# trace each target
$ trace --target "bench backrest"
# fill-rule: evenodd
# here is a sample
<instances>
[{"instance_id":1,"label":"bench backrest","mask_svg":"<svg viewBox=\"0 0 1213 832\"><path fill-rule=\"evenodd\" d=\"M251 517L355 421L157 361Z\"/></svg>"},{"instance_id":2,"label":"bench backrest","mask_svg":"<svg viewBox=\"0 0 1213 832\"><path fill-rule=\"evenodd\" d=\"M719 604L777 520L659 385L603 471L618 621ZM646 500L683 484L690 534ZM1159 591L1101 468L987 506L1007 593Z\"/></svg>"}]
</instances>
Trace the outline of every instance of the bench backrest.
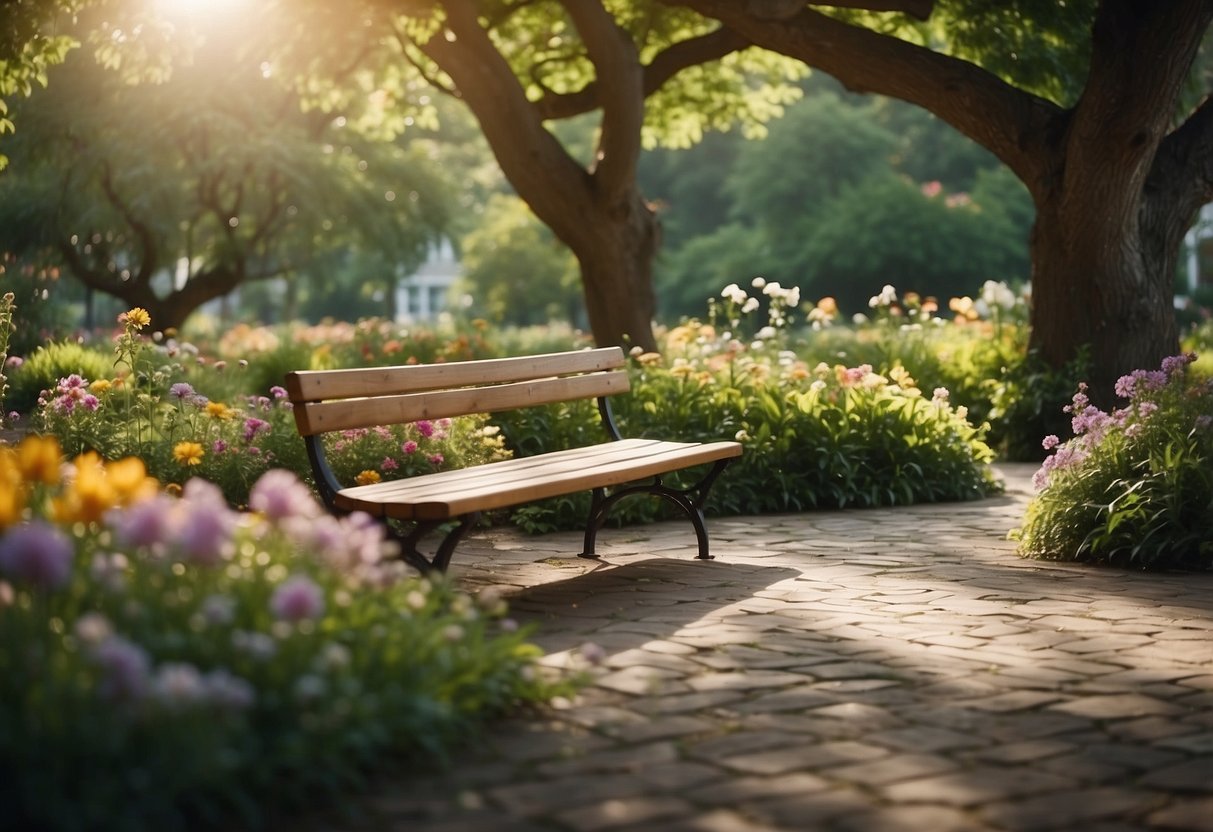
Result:
<instances>
[{"instance_id":1,"label":"bench backrest","mask_svg":"<svg viewBox=\"0 0 1213 832\"><path fill-rule=\"evenodd\" d=\"M286 387L300 435L307 437L332 431L414 422L420 420L493 412L585 398L600 398L629 390L629 382L623 350L618 346L531 356L431 364L321 371L296 371L286 375Z\"/></svg>"}]
</instances>

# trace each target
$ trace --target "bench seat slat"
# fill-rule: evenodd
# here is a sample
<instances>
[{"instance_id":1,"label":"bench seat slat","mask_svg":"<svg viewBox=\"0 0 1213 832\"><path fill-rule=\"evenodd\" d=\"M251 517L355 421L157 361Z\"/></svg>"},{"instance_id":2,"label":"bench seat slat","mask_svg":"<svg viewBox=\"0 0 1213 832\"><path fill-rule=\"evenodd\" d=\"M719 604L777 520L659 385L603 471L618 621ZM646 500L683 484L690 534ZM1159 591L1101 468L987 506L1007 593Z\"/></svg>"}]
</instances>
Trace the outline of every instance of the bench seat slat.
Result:
<instances>
[{"instance_id":1,"label":"bench seat slat","mask_svg":"<svg viewBox=\"0 0 1213 832\"><path fill-rule=\"evenodd\" d=\"M403 520L445 520L473 512L497 509L593 488L613 486L741 455L741 445L735 442L685 443L638 439L627 439L596 445L370 485L344 489L336 494L335 503L340 509L365 511L375 516Z\"/></svg>"},{"instance_id":2,"label":"bench seat slat","mask_svg":"<svg viewBox=\"0 0 1213 832\"><path fill-rule=\"evenodd\" d=\"M318 371L298 371L287 374L286 387L291 402L296 403L402 394L483 384L494 384L543 378L559 375L595 372L622 368L627 363L620 347L605 348L528 356L419 365Z\"/></svg>"},{"instance_id":3,"label":"bench seat slat","mask_svg":"<svg viewBox=\"0 0 1213 832\"><path fill-rule=\"evenodd\" d=\"M614 395L629 390L629 379L625 370L559 378L549 378L481 387L467 387L448 391L416 393L309 403L295 406L294 411L297 427L301 435L308 436L320 433L389 424L397 424L477 413L487 413L577 399Z\"/></svg>"}]
</instances>

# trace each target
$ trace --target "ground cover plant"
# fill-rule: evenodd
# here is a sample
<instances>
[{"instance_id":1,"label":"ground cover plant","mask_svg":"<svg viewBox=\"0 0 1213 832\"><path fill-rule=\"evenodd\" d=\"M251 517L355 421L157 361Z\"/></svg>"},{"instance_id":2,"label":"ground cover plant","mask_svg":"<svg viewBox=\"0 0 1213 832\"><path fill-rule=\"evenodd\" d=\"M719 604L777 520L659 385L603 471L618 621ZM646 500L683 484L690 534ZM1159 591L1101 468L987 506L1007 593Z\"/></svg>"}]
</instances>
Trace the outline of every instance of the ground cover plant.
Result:
<instances>
[{"instance_id":1,"label":"ground cover plant","mask_svg":"<svg viewBox=\"0 0 1213 832\"><path fill-rule=\"evenodd\" d=\"M1074 436L1064 443L1056 435L1045 437L1044 446L1053 451L1036 475L1037 495L1029 505L1023 527L1017 531L1021 554L1039 558L1093 562L1145 569L1213 569L1213 379L1191 372L1196 354L1183 354L1166 359L1159 370L1139 370L1120 379L1115 390L1127 403L1107 413L1091 404L1082 385L1067 408Z\"/></svg>"},{"instance_id":2,"label":"ground cover plant","mask_svg":"<svg viewBox=\"0 0 1213 832\"><path fill-rule=\"evenodd\" d=\"M375 762L419 757L430 766L481 720L522 703L544 701L565 687L533 672L537 651L507 618L499 596L459 594L442 578L420 579L394 558L379 526L360 514L339 520L326 514L298 478L282 470L268 472L252 486L249 513L232 511L215 485L190 478L179 498L166 495L134 457L109 463L92 453L64 461L54 439L31 436L15 447L0 446L0 796L10 828L50 830L107 829L249 828L265 824L271 812L346 794Z\"/></svg>"}]
</instances>

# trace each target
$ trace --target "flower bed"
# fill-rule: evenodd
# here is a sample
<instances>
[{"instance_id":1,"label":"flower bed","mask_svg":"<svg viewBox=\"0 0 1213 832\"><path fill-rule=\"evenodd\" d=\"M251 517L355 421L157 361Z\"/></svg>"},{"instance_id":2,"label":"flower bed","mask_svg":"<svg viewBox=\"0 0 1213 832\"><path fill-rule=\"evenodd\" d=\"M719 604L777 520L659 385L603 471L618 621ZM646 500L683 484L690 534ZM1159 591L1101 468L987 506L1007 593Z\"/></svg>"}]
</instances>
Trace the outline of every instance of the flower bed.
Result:
<instances>
[{"instance_id":1,"label":"flower bed","mask_svg":"<svg viewBox=\"0 0 1213 832\"><path fill-rule=\"evenodd\" d=\"M521 703L548 699L557 689L534 672L536 650L507 618L498 596L468 597L440 580L417 579L397 561L379 526L362 514L339 520L326 514L292 473L274 469L258 479L249 493L250 513L230 510L218 487L197 478L186 481L180 499L164 493L136 458L107 462L90 453L64 464L55 440L32 437L13 447L0 447L0 798L12 829L169 829L188 824L253 826L265 820L267 812L342 793L384 756L440 755L478 721Z\"/></svg>"},{"instance_id":2,"label":"flower bed","mask_svg":"<svg viewBox=\"0 0 1213 832\"><path fill-rule=\"evenodd\" d=\"M1037 493L1017 534L1023 555L1049 559L1087 561L1143 568L1213 569L1213 379L1199 379L1189 371L1196 354L1185 354L1166 359L1158 371L1139 370L1118 380L1116 392L1128 402L1107 414L1090 403L1082 386L1066 410L1071 415L1074 438L1062 443L1056 435L1045 438L1044 445L1053 452L1036 475Z\"/></svg>"}]
</instances>

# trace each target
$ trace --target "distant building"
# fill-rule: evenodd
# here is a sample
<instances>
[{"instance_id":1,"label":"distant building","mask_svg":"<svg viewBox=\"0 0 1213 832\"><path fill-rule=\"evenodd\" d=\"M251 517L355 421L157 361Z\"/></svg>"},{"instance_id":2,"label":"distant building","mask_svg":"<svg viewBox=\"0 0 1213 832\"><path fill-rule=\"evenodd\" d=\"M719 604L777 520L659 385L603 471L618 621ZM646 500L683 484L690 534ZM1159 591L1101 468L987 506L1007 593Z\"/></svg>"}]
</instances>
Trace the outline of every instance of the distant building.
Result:
<instances>
[{"instance_id":1,"label":"distant building","mask_svg":"<svg viewBox=\"0 0 1213 832\"><path fill-rule=\"evenodd\" d=\"M427 258L415 273L403 278L398 282L396 292L396 305L398 322L404 323L430 321L452 305L451 288L461 275L461 265L450 240L444 237L430 244Z\"/></svg>"},{"instance_id":2,"label":"distant building","mask_svg":"<svg viewBox=\"0 0 1213 832\"><path fill-rule=\"evenodd\" d=\"M1203 205L1196 221L1185 237L1185 246L1187 254L1186 272L1187 276L1187 294L1192 295L1199 286L1213 285L1213 203Z\"/></svg>"}]
</instances>

